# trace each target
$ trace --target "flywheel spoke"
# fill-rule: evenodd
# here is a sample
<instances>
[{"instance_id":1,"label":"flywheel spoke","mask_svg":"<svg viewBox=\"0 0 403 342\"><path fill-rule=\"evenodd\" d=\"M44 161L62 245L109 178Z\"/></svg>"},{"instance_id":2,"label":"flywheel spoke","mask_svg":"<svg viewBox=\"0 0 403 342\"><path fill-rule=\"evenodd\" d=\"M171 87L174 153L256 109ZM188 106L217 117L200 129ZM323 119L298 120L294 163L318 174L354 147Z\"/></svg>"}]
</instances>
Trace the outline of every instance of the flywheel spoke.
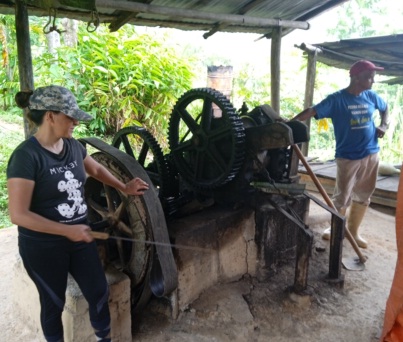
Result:
<instances>
[{"instance_id":1,"label":"flywheel spoke","mask_svg":"<svg viewBox=\"0 0 403 342\"><path fill-rule=\"evenodd\" d=\"M87 198L87 203L90 207L92 209L98 213L102 218L102 219L106 219L108 217L109 211L105 209L106 208L99 204L91 198L89 198L88 200Z\"/></svg>"}]
</instances>

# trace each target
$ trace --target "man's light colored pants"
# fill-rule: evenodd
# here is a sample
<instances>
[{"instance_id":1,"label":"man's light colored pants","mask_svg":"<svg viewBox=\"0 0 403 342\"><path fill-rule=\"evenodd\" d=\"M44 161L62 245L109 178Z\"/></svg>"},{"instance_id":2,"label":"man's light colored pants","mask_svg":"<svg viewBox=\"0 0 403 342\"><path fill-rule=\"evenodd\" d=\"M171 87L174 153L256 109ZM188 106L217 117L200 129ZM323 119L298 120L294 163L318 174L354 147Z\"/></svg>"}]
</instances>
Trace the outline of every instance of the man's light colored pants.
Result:
<instances>
[{"instance_id":1,"label":"man's light colored pants","mask_svg":"<svg viewBox=\"0 0 403 342\"><path fill-rule=\"evenodd\" d=\"M379 159L377 153L358 160L352 160L340 158L336 159L337 168L336 183L332 199L335 206L338 210L348 208L352 201L357 202L363 205L369 205L371 196L375 189L378 171Z\"/></svg>"}]
</instances>

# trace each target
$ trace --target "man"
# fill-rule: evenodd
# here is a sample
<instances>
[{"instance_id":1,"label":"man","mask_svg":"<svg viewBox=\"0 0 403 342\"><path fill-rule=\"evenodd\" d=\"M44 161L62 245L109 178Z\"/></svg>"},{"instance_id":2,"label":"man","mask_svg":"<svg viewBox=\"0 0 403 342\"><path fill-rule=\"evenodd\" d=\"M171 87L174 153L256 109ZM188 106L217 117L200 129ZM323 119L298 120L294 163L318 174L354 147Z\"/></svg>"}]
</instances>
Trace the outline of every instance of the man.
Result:
<instances>
[{"instance_id":1,"label":"man","mask_svg":"<svg viewBox=\"0 0 403 342\"><path fill-rule=\"evenodd\" d=\"M336 208L343 216L350 206L349 216L347 222L347 227L356 241L359 247L366 248L368 243L358 234L359 227L370 202L370 198L375 188L379 161L378 156L379 147L377 139L383 137L388 126L388 111L387 104L375 91L371 90L376 71L384 68L376 66L371 61L361 60L352 65L350 69L350 82L349 86L330 95L315 106L306 109L292 119L302 121L312 117L316 119L328 118L332 119L336 143L336 150L335 154L337 169L336 181L334 193L332 200ZM376 127L373 114L377 109L380 113L381 119L380 125ZM330 238L330 227L322 236L325 240Z\"/></svg>"}]
</instances>

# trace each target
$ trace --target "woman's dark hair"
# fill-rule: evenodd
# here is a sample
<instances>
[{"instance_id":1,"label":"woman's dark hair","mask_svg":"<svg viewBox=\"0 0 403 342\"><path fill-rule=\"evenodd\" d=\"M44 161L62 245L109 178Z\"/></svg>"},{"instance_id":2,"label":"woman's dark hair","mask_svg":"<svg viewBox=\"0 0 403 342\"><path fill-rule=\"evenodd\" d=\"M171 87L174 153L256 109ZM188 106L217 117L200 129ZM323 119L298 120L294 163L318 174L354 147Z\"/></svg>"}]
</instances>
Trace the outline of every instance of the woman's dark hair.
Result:
<instances>
[{"instance_id":1,"label":"woman's dark hair","mask_svg":"<svg viewBox=\"0 0 403 342\"><path fill-rule=\"evenodd\" d=\"M25 90L27 91L22 91L18 92L15 96L15 100L18 107L24 109L29 107L29 101L30 97L33 93L33 91L31 90ZM42 124L44 115L48 111L46 110L30 110L27 114L27 119L32 123L38 126Z\"/></svg>"},{"instance_id":2,"label":"woman's dark hair","mask_svg":"<svg viewBox=\"0 0 403 342\"><path fill-rule=\"evenodd\" d=\"M32 122L36 125L38 126L42 124L45 113L49 110L29 110L29 111L27 114L27 119Z\"/></svg>"},{"instance_id":3,"label":"woman's dark hair","mask_svg":"<svg viewBox=\"0 0 403 342\"><path fill-rule=\"evenodd\" d=\"M26 91L21 91L16 94L15 96L15 100L18 107L23 109L28 107L29 105L29 101L30 97L33 93L33 91L31 90L24 90Z\"/></svg>"}]
</instances>

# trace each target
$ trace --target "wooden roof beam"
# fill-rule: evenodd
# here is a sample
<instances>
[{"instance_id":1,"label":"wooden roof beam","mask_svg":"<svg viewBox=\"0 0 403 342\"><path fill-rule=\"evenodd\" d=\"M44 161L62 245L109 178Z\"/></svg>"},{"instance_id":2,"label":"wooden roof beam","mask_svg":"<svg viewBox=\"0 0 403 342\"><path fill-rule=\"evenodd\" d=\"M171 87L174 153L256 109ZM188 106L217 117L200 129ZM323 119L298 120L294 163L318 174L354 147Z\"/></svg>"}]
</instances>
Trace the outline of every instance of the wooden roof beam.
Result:
<instances>
[{"instance_id":1,"label":"wooden roof beam","mask_svg":"<svg viewBox=\"0 0 403 342\"><path fill-rule=\"evenodd\" d=\"M250 11L250 10L254 8L266 0L253 0L239 10L237 14L239 15L243 15ZM215 33L219 31L224 27L228 26L228 24L216 23L211 30L203 34L203 37L206 39Z\"/></svg>"},{"instance_id":2,"label":"wooden roof beam","mask_svg":"<svg viewBox=\"0 0 403 342\"><path fill-rule=\"evenodd\" d=\"M127 23L139 13L135 12L122 11L116 19L110 23L109 28L111 32L115 32L117 31L123 26ZM144 0L143 3L148 4L152 2L152 0ZM134 0L128 0L131 1L136 1Z\"/></svg>"},{"instance_id":3,"label":"wooden roof beam","mask_svg":"<svg viewBox=\"0 0 403 342\"><path fill-rule=\"evenodd\" d=\"M307 30L310 26L308 22L263 18L240 15L224 14L210 13L184 9L151 5L134 2L107 0L95 0L96 8L111 8L115 10L127 11L127 12L150 13L176 17L181 17L191 19L207 20L222 23L238 25L268 27L284 27Z\"/></svg>"}]
</instances>

